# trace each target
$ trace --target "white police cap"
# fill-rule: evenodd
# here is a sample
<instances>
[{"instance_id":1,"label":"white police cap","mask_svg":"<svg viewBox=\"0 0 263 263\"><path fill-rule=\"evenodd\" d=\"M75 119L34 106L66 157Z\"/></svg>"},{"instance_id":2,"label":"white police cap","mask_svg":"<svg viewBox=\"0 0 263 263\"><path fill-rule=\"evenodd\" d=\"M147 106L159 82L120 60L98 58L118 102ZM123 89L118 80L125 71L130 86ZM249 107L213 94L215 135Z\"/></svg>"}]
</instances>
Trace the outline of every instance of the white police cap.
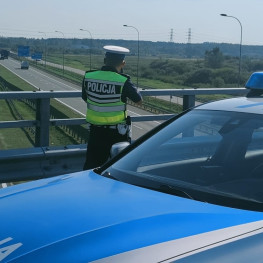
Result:
<instances>
[{"instance_id":1,"label":"white police cap","mask_svg":"<svg viewBox=\"0 0 263 263\"><path fill-rule=\"evenodd\" d=\"M103 49L106 50L106 53L110 53L124 55L128 54L131 51L128 49L120 46L106 45L108 46L104 46Z\"/></svg>"}]
</instances>

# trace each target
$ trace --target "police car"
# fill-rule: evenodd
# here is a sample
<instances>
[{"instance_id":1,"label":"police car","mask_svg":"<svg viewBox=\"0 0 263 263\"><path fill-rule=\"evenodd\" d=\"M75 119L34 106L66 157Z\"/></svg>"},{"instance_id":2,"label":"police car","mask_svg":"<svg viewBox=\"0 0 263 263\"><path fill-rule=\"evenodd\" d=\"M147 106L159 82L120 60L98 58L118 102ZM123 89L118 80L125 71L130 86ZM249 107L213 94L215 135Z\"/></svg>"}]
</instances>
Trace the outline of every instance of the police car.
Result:
<instances>
[{"instance_id":1,"label":"police car","mask_svg":"<svg viewBox=\"0 0 263 263\"><path fill-rule=\"evenodd\" d=\"M20 263L43 262L94 262L98 263L123 262L185 262L261 262L263 257L263 99L257 93L257 97L251 96L223 100L204 104L172 118L130 145L103 166L95 169L21 184L0 190L0 262ZM253 79L246 85L253 89Z\"/></svg>"}]
</instances>

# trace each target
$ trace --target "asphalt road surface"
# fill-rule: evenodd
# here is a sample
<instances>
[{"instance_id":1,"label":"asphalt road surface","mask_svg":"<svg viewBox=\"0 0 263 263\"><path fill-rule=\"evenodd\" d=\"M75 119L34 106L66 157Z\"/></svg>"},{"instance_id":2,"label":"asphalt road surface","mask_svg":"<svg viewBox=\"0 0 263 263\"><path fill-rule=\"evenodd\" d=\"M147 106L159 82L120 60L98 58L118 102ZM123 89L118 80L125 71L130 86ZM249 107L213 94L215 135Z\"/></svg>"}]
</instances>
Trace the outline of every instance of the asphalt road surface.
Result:
<instances>
[{"instance_id":1,"label":"asphalt road surface","mask_svg":"<svg viewBox=\"0 0 263 263\"><path fill-rule=\"evenodd\" d=\"M20 68L20 62L11 58L4 60L0 60L0 64L9 70L13 73L33 86L36 90L51 91L49 90L58 91L64 91L81 90L81 86L75 85L62 79L55 77L36 68L31 66L28 70ZM147 122L136 122L132 124L132 139L134 140L138 138L144 134L148 131L160 124L160 122L155 121ZM73 110L84 116L86 112L86 103L80 98L65 98L61 99L56 99ZM132 106L128 105L128 115L132 116L151 115L153 114L148 112Z\"/></svg>"}]
</instances>

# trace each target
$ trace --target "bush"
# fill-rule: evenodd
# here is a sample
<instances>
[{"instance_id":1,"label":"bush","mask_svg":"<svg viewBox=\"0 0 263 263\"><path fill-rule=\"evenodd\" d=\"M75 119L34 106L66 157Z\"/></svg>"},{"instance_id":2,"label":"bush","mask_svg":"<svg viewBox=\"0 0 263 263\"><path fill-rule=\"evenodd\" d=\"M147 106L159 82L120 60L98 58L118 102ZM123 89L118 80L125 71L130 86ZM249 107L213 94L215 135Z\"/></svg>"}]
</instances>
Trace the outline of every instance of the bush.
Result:
<instances>
[{"instance_id":1,"label":"bush","mask_svg":"<svg viewBox=\"0 0 263 263\"><path fill-rule=\"evenodd\" d=\"M217 77L213 79L212 83L213 87L220 88L225 86L225 84L224 79L220 77Z\"/></svg>"},{"instance_id":2,"label":"bush","mask_svg":"<svg viewBox=\"0 0 263 263\"><path fill-rule=\"evenodd\" d=\"M233 84L237 83L238 79L238 74L237 70L235 70L231 68L223 68L215 70L214 71L214 78L221 78L225 81L223 82L229 84Z\"/></svg>"},{"instance_id":3,"label":"bush","mask_svg":"<svg viewBox=\"0 0 263 263\"><path fill-rule=\"evenodd\" d=\"M259 61L252 63L251 68L252 71L263 71L263 61Z\"/></svg>"},{"instance_id":4,"label":"bush","mask_svg":"<svg viewBox=\"0 0 263 263\"><path fill-rule=\"evenodd\" d=\"M216 47L209 51L207 50L205 53L205 62L206 66L213 68L220 68L222 66L224 59L224 57L222 53L218 47Z\"/></svg>"},{"instance_id":5,"label":"bush","mask_svg":"<svg viewBox=\"0 0 263 263\"><path fill-rule=\"evenodd\" d=\"M203 83L207 84L211 83L212 74L212 70L211 69L203 68L190 73L188 77L186 78L185 83L187 85L192 85L196 83Z\"/></svg>"}]
</instances>

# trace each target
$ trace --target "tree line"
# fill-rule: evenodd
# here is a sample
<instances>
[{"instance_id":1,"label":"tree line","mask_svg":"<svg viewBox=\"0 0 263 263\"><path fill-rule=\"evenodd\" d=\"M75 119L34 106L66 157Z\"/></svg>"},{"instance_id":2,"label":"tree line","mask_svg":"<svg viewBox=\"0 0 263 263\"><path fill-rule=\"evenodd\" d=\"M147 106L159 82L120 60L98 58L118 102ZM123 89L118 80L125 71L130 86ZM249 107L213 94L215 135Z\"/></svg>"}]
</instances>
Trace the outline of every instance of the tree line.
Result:
<instances>
[{"instance_id":1,"label":"tree line","mask_svg":"<svg viewBox=\"0 0 263 263\"><path fill-rule=\"evenodd\" d=\"M47 50L51 52L64 48L65 53L70 53L79 54L87 52L87 49L91 49L93 54L101 54L103 45L118 45L127 47L131 50L132 54L137 55L138 45L138 41L128 40L100 39L86 39L68 38L64 39L58 38L37 39L33 38L16 38L14 37L10 38L0 37L0 48L7 49L11 51L16 52L19 45L30 46L32 52L36 52L43 51L46 45ZM212 43L208 42L202 43L185 43L163 42L139 41L139 51L141 56L152 56L154 57L158 56L174 58L203 58L206 51L218 47L225 56L239 57L239 44L217 43ZM242 45L242 57L257 58L263 58L263 46L255 45Z\"/></svg>"},{"instance_id":2,"label":"tree line","mask_svg":"<svg viewBox=\"0 0 263 263\"><path fill-rule=\"evenodd\" d=\"M144 66L140 68L140 76L143 78L159 80L165 83L170 83L174 85L172 86L199 88L222 87L236 87L238 82L239 62L239 57L235 57L223 55L219 47L216 47L211 50L206 50L204 53L204 58L196 59L188 59L181 60L161 58L151 61L148 66ZM253 71L263 71L263 59L242 58L241 69L240 83L243 87Z\"/></svg>"}]
</instances>

